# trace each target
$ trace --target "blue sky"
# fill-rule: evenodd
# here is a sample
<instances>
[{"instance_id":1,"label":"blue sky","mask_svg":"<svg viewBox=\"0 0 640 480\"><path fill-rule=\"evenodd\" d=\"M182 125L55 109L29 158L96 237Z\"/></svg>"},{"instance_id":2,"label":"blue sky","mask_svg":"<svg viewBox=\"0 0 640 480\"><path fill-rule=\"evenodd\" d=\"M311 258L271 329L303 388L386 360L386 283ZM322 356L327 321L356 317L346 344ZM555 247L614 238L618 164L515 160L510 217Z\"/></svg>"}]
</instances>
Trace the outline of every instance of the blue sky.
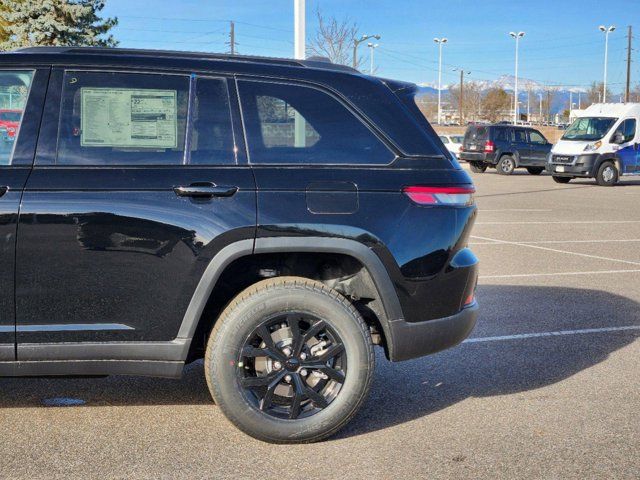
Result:
<instances>
[{"instance_id":1,"label":"blue sky","mask_svg":"<svg viewBox=\"0 0 640 480\"><path fill-rule=\"evenodd\" d=\"M618 26L609 38L609 83L614 91L622 90L626 69L626 25L636 25L635 40L636 50L640 51L640 0L538 0L534 1L512 0L307 0L307 38L311 37L316 27L315 10L319 5L325 15L334 15L339 18L348 17L357 23L361 32L382 35L375 57L378 75L416 82L437 82L437 49L433 41L434 36L446 36L448 41L443 54L443 83L455 82L459 75L451 70L458 65L471 72L470 79L489 80L513 72L515 42L508 35L508 31L525 31L526 35L520 44L520 76L551 85L586 86L592 81L602 79L604 55L604 35L596 28L601 24ZM113 31L123 47L196 50L223 52L227 50L228 20L235 20L239 53L274 56L293 56L293 0L107 0L104 15L119 17L120 25ZM632 65L633 84L640 82L640 59L636 53L636 61Z\"/></svg>"}]
</instances>

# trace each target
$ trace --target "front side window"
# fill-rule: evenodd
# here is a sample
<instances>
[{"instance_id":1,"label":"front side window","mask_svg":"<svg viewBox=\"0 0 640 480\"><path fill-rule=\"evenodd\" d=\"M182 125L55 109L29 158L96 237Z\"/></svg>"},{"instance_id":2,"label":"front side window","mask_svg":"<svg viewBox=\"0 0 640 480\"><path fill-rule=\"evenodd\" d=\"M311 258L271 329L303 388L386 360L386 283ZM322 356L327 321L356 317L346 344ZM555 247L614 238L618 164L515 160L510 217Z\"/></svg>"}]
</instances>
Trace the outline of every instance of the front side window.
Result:
<instances>
[{"instance_id":1,"label":"front side window","mask_svg":"<svg viewBox=\"0 0 640 480\"><path fill-rule=\"evenodd\" d=\"M252 163L283 164L389 164L395 157L378 137L341 103L331 96L315 88L295 85L253 81L239 81L238 83L248 144Z\"/></svg>"},{"instance_id":2,"label":"front side window","mask_svg":"<svg viewBox=\"0 0 640 480\"><path fill-rule=\"evenodd\" d=\"M534 144L541 144L543 145L547 143L546 139L542 136L542 134L536 131L531 131L529 135L530 137L530 142Z\"/></svg>"},{"instance_id":3,"label":"front side window","mask_svg":"<svg viewBox=\"0 0 640 480\"><path fill-rule=\"evenodd\" d=\"M66 71L64 78L58 136L58 153L56 163L60 165L171 165L183 163L189 98L189 81L188 76L105 72L88 72Z\"/></svg>"},{"instance_id":4,"label":"front side window","mask_svg":"<svg viewBox=\"0 0 640 480\"><path fill-rule=\"evenodd\" d=\"M561 139L564 140L587 141L594 141L602 139L617 120L616 118L606 117L582 117L575 120L567 130Z\"/></svg>"},{"instance_id":5,"label":"front side window","mask_svg":"<svg viewBox=\"0 0 640 480\"><path fill-rule=\"evenodd\" d=\"M17 139L33 76L33 71L12 71L2 70L0 73L0 166L11 165L13 157L14 147Z\"/></svg>"},{"instance_id":6,"label":"front side window","mask_svg":"<svg viewBox=\"0 0 640 480\"><path fill-rule=\"evenodd\" d=\"M619 125L615 132L613 136L619 133L623 135L624 139L622 143L630 142L635 138L636 130L636 119L626 119Z\"/></svg>"}]
</instances>

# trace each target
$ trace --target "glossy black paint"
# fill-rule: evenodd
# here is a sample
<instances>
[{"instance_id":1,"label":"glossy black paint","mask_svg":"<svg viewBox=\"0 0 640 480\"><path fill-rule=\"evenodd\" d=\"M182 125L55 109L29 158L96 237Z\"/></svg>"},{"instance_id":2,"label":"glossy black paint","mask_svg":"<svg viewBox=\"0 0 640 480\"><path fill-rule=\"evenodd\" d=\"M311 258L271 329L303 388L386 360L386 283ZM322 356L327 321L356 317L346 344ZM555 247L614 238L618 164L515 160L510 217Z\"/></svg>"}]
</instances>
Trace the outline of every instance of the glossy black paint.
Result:
<instances>
[{"instance_id":1,"label":"glossy black paint","mask_svg":"<svg viewBox=\"0 0 640 480\"><path fill-rule=\"evenodd\" d=\"M43 108L46 78L29 108L40 108L42 119L35 163L31 169L28 155L22 155L26 166L0 169L0 176L13 186L0 200L0 232L9 242L0 246L0 261L13 267L0 273L0 329L0 344L18 342L18 360L29 360L30 344L72 342L170 342L178 336L186 310L209 263L221 250L235 242L267 238L322 237L354 240L369 247L382 261L401 305L402 317L387 320L415 322L454 316L463 310L463 301L475 287L478 262L465 245L475 217L475 207L428 207L416 205L401 190L412 185L470 185L470 177L451 159L427 123L414 116L392 91L404 86L347 71L305 67L295 63L202 58L195 56L49 53L14 53L0 56L0 67L37 66L48 76L47 66L53 67ZM235 165L114 167L55 166L56 141L63 68L220 75L228 79L236 149ZM245 141L234 77L279 79L315 85L340 98L376 134L395 159L389 166L359 167L360 159L354 159L354 167L252 165ZM30 126L24 123L19 146L34 153L40 117ZM215 187L229 193L219 196L183 194ZM10 328L16 324L17 339ZM159 367L148 367L155 375Z\"/></svg>"}]
</instances>

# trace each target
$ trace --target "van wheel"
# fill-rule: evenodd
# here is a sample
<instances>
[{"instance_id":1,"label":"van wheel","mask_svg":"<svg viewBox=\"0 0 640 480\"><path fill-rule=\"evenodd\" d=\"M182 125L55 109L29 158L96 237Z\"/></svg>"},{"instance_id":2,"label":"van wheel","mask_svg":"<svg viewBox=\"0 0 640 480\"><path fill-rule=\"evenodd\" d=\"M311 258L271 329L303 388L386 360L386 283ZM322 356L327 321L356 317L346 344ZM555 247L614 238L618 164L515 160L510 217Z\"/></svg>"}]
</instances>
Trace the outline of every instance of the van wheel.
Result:
<instances>
[{"instance_id":1,"label":"van wheel","mask_svg":"<svg viewBox=\"0 0 640 480\"><path fill-rule=\"evenodd\" d=\"M526 169L530 175L539 175L544 171L544 167L527 167Z\"/></svg>"},{"instance_id":2,"label":"van wheel","mask_svg":"<svg viewBox=\"0 0 640 480\"><path fill-rule=\"evenodd\" d=\"M264 441L276 443L307 443L317 441L334 434L352 419L367 396L373 376L375 360L370 333L360 314L348 300L336 291L319 282L299 277L279 277L262 281L244 290L231 302L218 319L208 341L205 359L205 375L213 399L230 421L247 434Z\"/></svg>"},{"instance_id":3,"label":"van wheel","mask_svg":"<svg viewBox=\"0 0 640 480\"><path fill-rule=\"evenodd\" d=\"M499 174L506 175L511 175L515 169L516 163L515 165L515 160L512 156L508 155L503 155L500 159L496 167Z\"/></svg>"},{"instance_id":4,"label":"van wheel","mask_svg":"<svg viewBox=\"0 0 640 480\"><path fill-rule=\"evenodd\" d=\"M617 182L619 177L619 173L617 168L614 162L605 162L600 166L596 175L596 180L599 186L614 186Z\"/></svg>"},{"instance_id":5,"label":"van wheel","mask_svg":"<svg viewBox=\"0 0 640 480\"><path fill-rule=\"evenodd\" d=\"M487 170L487 165L483 163L479 162L471 162L469 163L470 167L470 170L475 173L483 173Z\"/></svg>"},{"instance_id":6,"label":"van wheel","mask_svg":"<svg viewBox=\"0 0 640 480\"><path fill-rule=\"evenodd\" d=\"M565 184L569 183L572 178L573 177L552 176L554 177L552 177L555 182L561 184Z\"/></svg>"}]
</instances>

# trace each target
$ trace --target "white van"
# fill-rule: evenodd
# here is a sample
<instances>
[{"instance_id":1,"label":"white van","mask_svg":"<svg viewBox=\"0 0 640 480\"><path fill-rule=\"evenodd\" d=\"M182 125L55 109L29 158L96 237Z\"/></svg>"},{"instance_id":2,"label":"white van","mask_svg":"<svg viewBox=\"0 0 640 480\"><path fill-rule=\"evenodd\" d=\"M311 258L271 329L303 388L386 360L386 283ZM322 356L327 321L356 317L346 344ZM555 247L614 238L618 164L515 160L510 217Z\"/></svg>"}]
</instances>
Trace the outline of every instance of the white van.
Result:
<instances>
[{"instance_id":1,"label":"white van","mask_svg":"<svg viewBox=\"0 0 640 480\"><path fill-rule=\"evenodd\" d=\"M548 157L546 169L557 183L567 183L573 178L580 177L595 178L598 184L604 186L614 186L621 175L640 175L640 103L618 103L616 104L594 104L580 112L561 138L553 147Z\"/></svg>"}]
</instances>

